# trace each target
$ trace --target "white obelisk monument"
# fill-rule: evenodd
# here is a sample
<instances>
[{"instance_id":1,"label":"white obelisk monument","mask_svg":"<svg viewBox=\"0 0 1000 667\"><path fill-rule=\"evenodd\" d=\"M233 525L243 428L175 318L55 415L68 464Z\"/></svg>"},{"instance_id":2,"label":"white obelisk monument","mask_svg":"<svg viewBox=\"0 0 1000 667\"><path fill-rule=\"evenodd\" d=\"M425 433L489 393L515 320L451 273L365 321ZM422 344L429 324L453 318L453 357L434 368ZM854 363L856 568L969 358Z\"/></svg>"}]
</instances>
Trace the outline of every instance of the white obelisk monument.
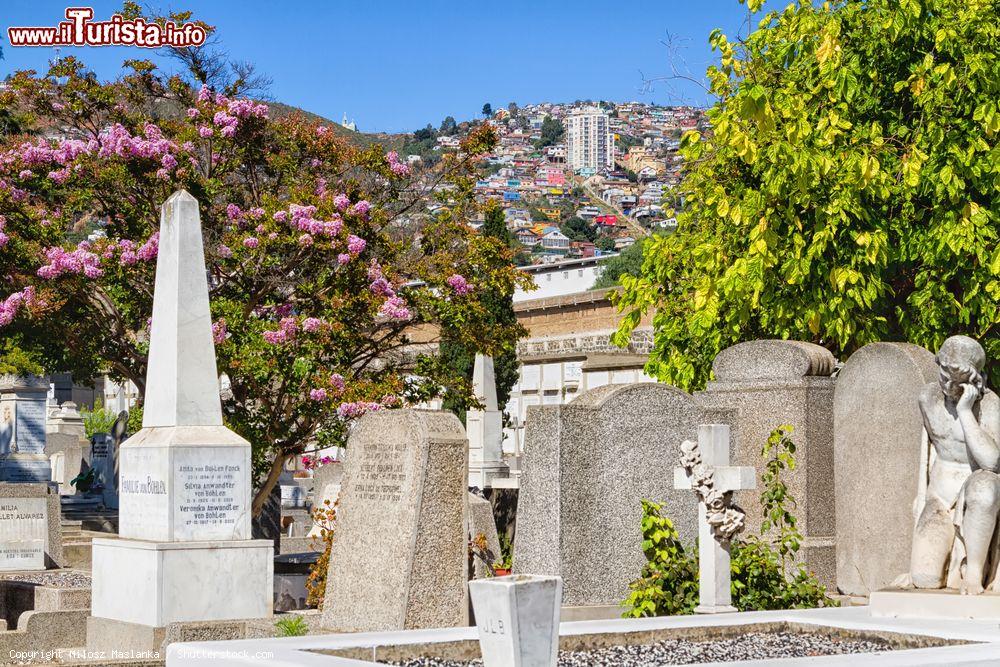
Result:
<instances>
[{"instance_id":1,"label":"white obelisk monument","mask_svg":"<svg viewBox=\"0 0 1000 667\"><path fill-rule=\"evenodd\" d=\"M142 429L122 444L119 457L120 482L119 539L93 539L92 615L99 634L100 622L121 622L160 629L170 623L264 617L272 615L273 541L251 539L251 485L250 444L223 425L198 202L184 190L171 195L162 208Z\"/></svg>"},{"instance_id":2,"label":"white obelisk monument","mask_svg":"<svg viewBox=\"0 0 1000 667\"><path fill-rule=\"evenodd\" d=\"M483 409L469 409L466 414L466 428L469 441L469 485L483 489L491 487L494 479L505 478L509 476L509 467L502 459L502 446L503 436L502 413L498 405L493 357L477 354L474 361L473 378L473 389L477 399L484 405Z\"/></svg>"}]
</instances>

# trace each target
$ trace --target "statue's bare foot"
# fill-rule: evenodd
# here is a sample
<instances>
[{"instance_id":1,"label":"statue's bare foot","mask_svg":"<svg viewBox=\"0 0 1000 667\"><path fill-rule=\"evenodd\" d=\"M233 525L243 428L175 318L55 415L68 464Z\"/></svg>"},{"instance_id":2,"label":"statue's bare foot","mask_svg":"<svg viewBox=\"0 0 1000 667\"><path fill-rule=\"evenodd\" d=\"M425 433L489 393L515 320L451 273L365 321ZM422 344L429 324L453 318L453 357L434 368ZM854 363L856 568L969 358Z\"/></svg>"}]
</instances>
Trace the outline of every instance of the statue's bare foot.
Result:
<instances>
[{"instance_id":1,"label":"statue's bare foot","mask_svg":"<svg viewBox=\"0 0 1000 667\"><path fill-rule=\"evenodd\" d=\"M915 587L910 573L905 573L899 576L890 584L891 588L902 589L907 589Z\"/></svg>"},{"instance_id":2,"label":"statue's bare foot","mask_svg":"<svg viewBox=\"0 0 1000 667\"><path fill-rule=\"evenodd\" d=\"M980 584L978 579L974 579L972 580L963 580L959 591L961 595L981 595L984 591L984 587Z\"/></svg>"}]
</instances>

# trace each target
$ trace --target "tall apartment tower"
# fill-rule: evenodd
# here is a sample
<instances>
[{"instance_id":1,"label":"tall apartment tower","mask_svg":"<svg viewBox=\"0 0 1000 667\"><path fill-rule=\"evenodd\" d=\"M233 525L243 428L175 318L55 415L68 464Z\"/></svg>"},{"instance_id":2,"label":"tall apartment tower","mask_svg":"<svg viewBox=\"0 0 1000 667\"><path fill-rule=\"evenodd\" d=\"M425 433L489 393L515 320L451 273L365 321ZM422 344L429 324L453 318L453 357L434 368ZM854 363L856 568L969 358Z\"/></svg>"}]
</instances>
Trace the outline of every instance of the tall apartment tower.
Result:
<instances>
[{"instance_id":1,"label":"tall apartment tower","mask_svg":"<svg viewBox=\"0 0 1000 667\"><path fill-rule=\"evenodd\" d=\"M575 111L566 118L567 156L567 163L574 170L589 168L597 171L614 166L614 140L610 129L609 116L598 108L588 108Z\"/></svg>"}]
</instances>

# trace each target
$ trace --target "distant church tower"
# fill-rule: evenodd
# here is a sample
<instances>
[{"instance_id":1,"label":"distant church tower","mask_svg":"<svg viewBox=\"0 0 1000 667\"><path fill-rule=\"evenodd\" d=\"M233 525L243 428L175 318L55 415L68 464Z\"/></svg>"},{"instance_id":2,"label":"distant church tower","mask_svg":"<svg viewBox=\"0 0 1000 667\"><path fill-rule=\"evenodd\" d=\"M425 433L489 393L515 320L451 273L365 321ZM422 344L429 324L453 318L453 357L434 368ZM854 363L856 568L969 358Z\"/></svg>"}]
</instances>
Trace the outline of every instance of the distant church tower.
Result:
<instances>
[{"instance_id":1,"label":"distant church tower","mask_svg":"<svg viewBox=\"0 0 1000 667\"><path fill-rule=\"evenodd\" d=\"M353 131L357 131L356 123L352 120L348 122L348 117L345 110L341 124L346 129Z\"/></svg>"}]
</instances>

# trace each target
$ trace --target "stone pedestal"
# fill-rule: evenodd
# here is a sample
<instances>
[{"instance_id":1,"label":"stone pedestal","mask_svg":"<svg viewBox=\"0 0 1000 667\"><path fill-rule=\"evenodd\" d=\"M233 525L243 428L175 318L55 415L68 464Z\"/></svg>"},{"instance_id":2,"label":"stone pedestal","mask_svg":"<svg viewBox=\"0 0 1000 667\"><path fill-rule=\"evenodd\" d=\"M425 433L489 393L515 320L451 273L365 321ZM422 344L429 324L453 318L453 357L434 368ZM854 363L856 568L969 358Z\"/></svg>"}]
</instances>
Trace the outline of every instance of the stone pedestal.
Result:
<instances>
[{"instance_id":1,"label":"stone pedestal","mask_svg":"<svg viewBox=\"0 0 1000 667\"><path fill-rule=\"evenodd\" d=\"M0 381L0 481L19 482L48 482L52 479L50 462L45 453L46 439L46 417L48 409L47 396L50 384L42 378L10 376L4 376Z\"/></svg>"},{"instance_id":2,"label":"stone pedestal","mask_svg":"<svg viewBox=\"0 0 1000 667\"><path fill-rule=\"evenodd\" d=\"M81 472L84 454L88 444L85 434L83 419L73 401L68 401L61 406L54 407L50 405L49 418L46 427L46 450L52 466L52 480L59 485L59 494L67 496L76 495L76 489L70 482Z\"/></svg>"},{"instance_id":3,"label":"stone pedestal","mask_svg":"<svg viewBox=\"0 0 1000 667\"><path fill-rule=\"evenodd\" d=\"M271 540L227 540L196 542L164 542L95 538L93 542L93 575L95 584L100 580L103 585L93 587L91 615L154 627L163 627L172 622L210 621L270 616L273 596L273 546Z\"/></svg>"},{"instance_id":4,"label":"stone pedestal","mask_svg":"<svg viewBox=\"0 0 1000 667\"><path fill-rule=\"evenodd\" d=\"M483 663L485 667L556 667L559 647L560 602L562 595L562 580L558 577L523 575L471 581L469 585L478 631Z\"/></svg>"}]
</instances>

